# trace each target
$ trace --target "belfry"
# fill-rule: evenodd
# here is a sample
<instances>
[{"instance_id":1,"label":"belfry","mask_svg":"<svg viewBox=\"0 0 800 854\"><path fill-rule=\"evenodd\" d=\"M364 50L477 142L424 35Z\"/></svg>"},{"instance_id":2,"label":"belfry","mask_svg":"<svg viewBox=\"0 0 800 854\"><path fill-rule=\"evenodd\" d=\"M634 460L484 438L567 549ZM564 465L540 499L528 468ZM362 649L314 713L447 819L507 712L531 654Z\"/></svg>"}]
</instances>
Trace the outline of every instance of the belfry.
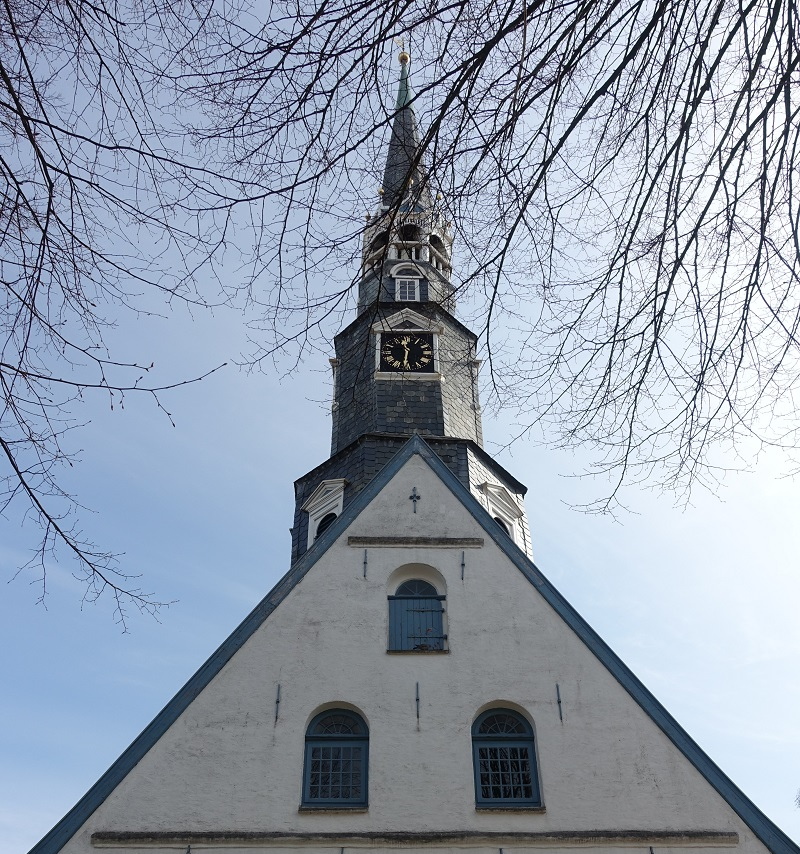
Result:
<instances>
[{"instance_id":1,"label":"belfry","mask_svg":"<svg viewBox=\"0 0 800 854\"><path fill-rule=\"evenodd\" d=\"M404 53L380 202L364 231L357 316L335 339L331 456L296 482L291 554L286 573L72 810L34 848L30 854L198 852L217 854L374 854L388 850L410 854L559 854L578 847L596 854L703 854L712 847L726 854L800 854L800 849L735 786L532 562L530 532L523 504L525 488L483 449L475 335L455 318L457 292L451 283L452 236L425 168L409 80L409 57Z\"/></svg>"},{"instance_id":2,"label":"belfry","mask_svg":"<svg viewBox=\"0 0 800 854\"><path fill-rule=\"evenodd\" d=\"M530 534L522 502L526 488L483 450L475 335L455 318L456 296L451 280L452 238L448 224L431 190L422 160L419 133L409 83L409 56L404 52L400 54L401 74L379 205L364 231L357 318L335 338L331 458L297 481L292 550L293 561L301 556L325 528L413 435L419 435L490 514L515 544L531 557Z\"/></svg>"}]
</instances>

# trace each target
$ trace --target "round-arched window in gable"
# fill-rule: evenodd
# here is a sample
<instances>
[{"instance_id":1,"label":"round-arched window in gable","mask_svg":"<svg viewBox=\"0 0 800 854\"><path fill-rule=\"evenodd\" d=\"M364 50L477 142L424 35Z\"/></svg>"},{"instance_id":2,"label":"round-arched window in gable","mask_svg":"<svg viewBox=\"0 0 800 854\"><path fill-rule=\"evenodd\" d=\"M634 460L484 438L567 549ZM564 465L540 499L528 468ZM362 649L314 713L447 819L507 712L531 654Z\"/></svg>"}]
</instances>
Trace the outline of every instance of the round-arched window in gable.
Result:
<instances>
[{"instance_id":1,"label":"round-arched window in gable","mask_svg":"<svg viewBox=\"0 0 800 854\"><path fill-rule=\"evenodd\" d=\"M492 709L477 717L472 729L473 755L476 795L476 806L485 808L536 807L541 805L532 726L523 716L509 709Z\"/></svg>"},{"instance_id":2,"label":"round-arched window in gable","mask_svg":"<svg viewBox=\"0 0 800 854\"><path fill-rule=\"evenodd\" d=\"M439 595L435 587L428 582L420 579L411 579L400 584L394 596L389 596L389 651L400 652L439 652L445 649L446 636L443 631L443 616L445 596Z\"/></svg>"},{"instance_id":3,"label":"round-arched window in gable","mask_svg":"<svg viewBox=\"0 0 800 854\"><path fill-rule=\"evenodd\" d=\"M364 720L357 714L348 710L332 709L317 715L311 722L307 730L306 739L303 784L303 805L308 806L329 807L334 806L343 808L367 806L368 730Z\"/></svg>"}]
</instances>

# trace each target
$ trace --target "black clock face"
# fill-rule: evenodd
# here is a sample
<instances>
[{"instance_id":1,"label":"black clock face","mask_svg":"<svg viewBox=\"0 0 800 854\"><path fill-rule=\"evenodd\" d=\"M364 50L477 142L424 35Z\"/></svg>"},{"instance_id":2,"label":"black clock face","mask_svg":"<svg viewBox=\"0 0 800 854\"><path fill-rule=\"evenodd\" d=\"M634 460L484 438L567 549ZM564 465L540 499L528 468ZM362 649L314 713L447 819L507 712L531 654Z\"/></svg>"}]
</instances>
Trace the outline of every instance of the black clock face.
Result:
<instances>
[{"instance_id":1,"label":"black clock face","mask_svg":"<svg viewBox=\"0 0 800 854\"><path fill-rule=\"evenodd\" d=\"M385 333L381 335L380 356L380 370L395 372L434 372L433 345L433 335L429 333L412 333Z\"/></svg>"}]
</instances>

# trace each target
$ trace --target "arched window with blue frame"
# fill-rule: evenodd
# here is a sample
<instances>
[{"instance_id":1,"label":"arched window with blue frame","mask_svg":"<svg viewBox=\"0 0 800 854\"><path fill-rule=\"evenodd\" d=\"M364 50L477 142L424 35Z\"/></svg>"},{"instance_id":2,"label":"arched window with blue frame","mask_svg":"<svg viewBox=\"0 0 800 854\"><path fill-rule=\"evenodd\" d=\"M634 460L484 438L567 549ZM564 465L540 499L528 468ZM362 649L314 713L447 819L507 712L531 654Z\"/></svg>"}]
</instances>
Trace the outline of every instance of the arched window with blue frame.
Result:
<instances>
[{"instance_id":1,"label":"arched window with blue frame","mask_svg":"<svg viewBox=\"0 0 800 854\"><path fill-rule=\"evenodd\" d=\"M476 806L484 808L536 807L541 806L533 730L529 722L520 714L509 709L492 709L480 715L473 724L472 733L474 770L476 795Z\"/></svg>"},{"instance_id":2,"label":"arched window with blue frame","mask_svg":"<svg viewBox=\"0 0 800 854\"><path fill-rule=\"evenodd\" d=\"M361 716L349 710L332 709L315 716L308 727L306 736L302 804L309 807L363 807L367 805L368 750L369 736L367 727Z\"/></svg>"},{"instance_id":3,"label":"arched window with blue frame","mask_svg":"<svg viewBox=\"0 0 800 854\"><path fill-rule=\"evenodd\" d=\"M439 595L435 587L427 581L413 578L400 584L394 596L389 596L389 651L402 652L435 652L444 650L446 638L443 629L443 616L445 596Z\"/></svg>"}]
</instances>

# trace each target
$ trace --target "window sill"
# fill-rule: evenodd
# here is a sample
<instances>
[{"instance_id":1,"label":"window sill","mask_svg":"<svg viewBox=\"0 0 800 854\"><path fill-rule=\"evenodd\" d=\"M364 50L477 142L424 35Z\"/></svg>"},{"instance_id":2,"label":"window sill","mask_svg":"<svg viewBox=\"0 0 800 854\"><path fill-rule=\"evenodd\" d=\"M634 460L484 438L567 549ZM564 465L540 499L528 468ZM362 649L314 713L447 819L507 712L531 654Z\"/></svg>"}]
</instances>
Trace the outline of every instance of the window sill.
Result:
<instances>
[{"instance_id":1,"label":"window sill","mask_svg":"<svg viewBox=\"0 0 800 854\"><path fill-rule=\"evenodd\" d=\"M435 655L450 654L450 649L432 650L390 650L385 651L390 655Z\"/></svg>"},{"instance_id":2,"label":"window sill","mask_svg":"<svg viewBox=\"0 0 800 854\"><path fill-rule=\"evenodd\" d=\"M494 806L484 805L476 806L474 811L483 813L506 812L546 813L545 805L536 806L516 805L500 805Z\"/></svg>"},{"instance_id":3,"label":"window sill","mask_svg":"<svg viewBox=\"0 0 800 854\"><path fill-rule=\"evenodd\" d=\"M328 806L324 805L317 806L307 805L300 805L297 812L306 813L329 813L333 812L350 814L355 813L368 813L368 805L355 805L351 806L337 805L332 805Z\"/></svg>"}]
</instances>

